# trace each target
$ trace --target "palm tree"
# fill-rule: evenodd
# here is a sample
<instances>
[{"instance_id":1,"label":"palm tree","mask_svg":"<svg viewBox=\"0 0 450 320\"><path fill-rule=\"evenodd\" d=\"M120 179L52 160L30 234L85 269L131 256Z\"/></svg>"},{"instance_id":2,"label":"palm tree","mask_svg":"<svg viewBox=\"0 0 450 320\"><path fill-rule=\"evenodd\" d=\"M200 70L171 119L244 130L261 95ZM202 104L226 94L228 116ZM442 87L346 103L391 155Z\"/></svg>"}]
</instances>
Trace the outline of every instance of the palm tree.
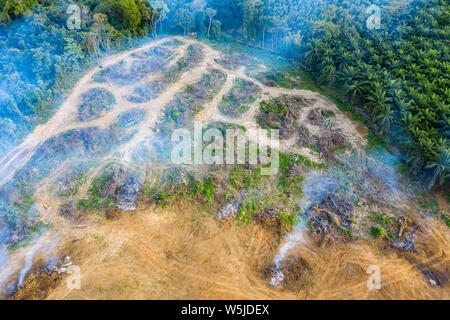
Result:
<instances>
[{"instance_id":1,"label":"palm tree","mask_svg":"<svg viewBox=\"0 0 450 320\"><path fill-rule=\"evenodd\" d=\"M375 82L374 85L374 89L370 91L369 96L365 99L367 100L367 104L372 110L372 114L376 114L381 108L381 110L385 108L384 106L388 104L391 100L391 98L387 97L387 92L384 86L379 82Z\"/></svg>"},{"instance_id":2,"label":"palm tree","mask_svg":"<svg viewBox=\"0 0 450 320\"><path fill-rule=\"evenodd\" d=\"M390 129L393 119L394 112L389 105L385 104L384 103L380 112L374 119L375 121L379 121L381 125L386 133L389 133ZM383 130L381 133L383 134Z\"/></svg>"},{"instance_id":3,"label":"palm tree","mask_svg":"<svg viewBox=\"0 0 450 320\"><path fill-rule=\"evenodd\" d=\"M307 63L308 64L313 65L313 63L318 55L320 48L321 50L322 43L320 39L316 38L314 38L308 43L307 48L304 54L304 57Z\"/></svg>"},{"instance_id":4,"label":"palm tree","mask_svg":"<svg viewBox=\"0 0 450 320\"><path fill-rule=\"evenodd\" d=\"M349 95L354 103L357 97L362 97L366 91L367 87L370 83L368 81L360 79L357 79L353 81L346 81L348 82L344 84L345 93Z\"/></svg>"},{"instance_id":5,"label":"palm tree","mask_svg":"<svg viewBox=\"0 0 450 320\"><path fill-rule=\"evenodd\" d=\"M444 147L441 150L437 157L432 161L427 164L426 168L434 171L429 183L430 190L436 184L436 180L438 181L439 185L443 185L450 177L450 153L449 149Z\"/></svg>"}]
</instances>

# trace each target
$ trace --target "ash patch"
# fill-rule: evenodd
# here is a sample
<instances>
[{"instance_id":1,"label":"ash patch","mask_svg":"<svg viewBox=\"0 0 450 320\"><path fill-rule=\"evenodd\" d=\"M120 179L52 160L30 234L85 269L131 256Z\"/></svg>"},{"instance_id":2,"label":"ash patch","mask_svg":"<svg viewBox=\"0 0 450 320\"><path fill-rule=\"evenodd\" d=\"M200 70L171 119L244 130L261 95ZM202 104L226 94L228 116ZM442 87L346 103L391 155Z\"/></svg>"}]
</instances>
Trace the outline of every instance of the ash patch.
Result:
<instances>
[{"instance_id":1,"label":"ash patch","mask_svg":"<svg viewBox=\"0 0 450 320\"><path fill-rule=\"evenodd\" d=\"M249 189L243 189L238 199L235 200L231 203L219 210L218 215L219 219L229 219L235 216L239 211L242 205L249 193Z\"/></svg>"},{"instance_id":2,"label":"ash patch","mask_svg":"<svg viewBox=\"0 0 450 320\"><path fill-rule=\"evenodd\" d=\"M442 273L436 270L430 270L432 269L428 270L423 270L422 273L429 282L431 286L444 287L447 282L447 277Z\"/></svg>"},{"instance_id":3,"label":"ash patch","mask_svg":"<svg viewBox=\"0 0 450 320\"><path fill-rule=\"evenodd\" d=\"M334 193L328 193L322 201L314 206L313 214L310 219L314 232L318 234L325 233L332 234L335 227L345 228L343 229L351 230L352 226L354 206L344 198Z\"/></svg>"},{"instance_id":4,"label":"ash patch","mask_svg":"<svg viewBox=\"0 0 450 320\"><path fill-rule=\"evenodd\" d=\"M122 168L113 167L109 171L110 177L103 187L103 190L105 193L106 198L113 198L117 204L116 207L124 211L132 211L136 210L136 203L138 196L139 191L141 190L142 184L138 177L131 173L126 171Z\"/></svg>"},{"instance_id":5,"label":"ash patch","mask_svg":"<svg viewBox=\"0 0 450 320\"><path fill-rule=\"evenodd\" d=\"M392 243L392 247L403 251L416 251L416 243L417 235L418 234L410 232L406 233L404 238L397 240L396 240Z\"/></svg>"},{"instance_id":6,"label":"ash patch","mask_svg":"<svg viewBox=\"0 0 450 320\"><path fill-rule=\"evenodd\" d=\"M136 210L136 203L138 198L138 194L141 188L141 183L134 177L126 177L124 183L120 184L116 191L116 196L119 200L117 207L124 211L132 211Z\"/></svg>"},{"instance_id":7,"label":"ash patch","mask_svg":"<svg viewBox=\"0 0 450 320\"><path fill-rule=\"evenodd\" d=\"M281 288L284 282L285 276L283 272L280 267L274 266L270 269L271 277L269 284L272 286L279 288Z\"/></svg>"}]
</instances>

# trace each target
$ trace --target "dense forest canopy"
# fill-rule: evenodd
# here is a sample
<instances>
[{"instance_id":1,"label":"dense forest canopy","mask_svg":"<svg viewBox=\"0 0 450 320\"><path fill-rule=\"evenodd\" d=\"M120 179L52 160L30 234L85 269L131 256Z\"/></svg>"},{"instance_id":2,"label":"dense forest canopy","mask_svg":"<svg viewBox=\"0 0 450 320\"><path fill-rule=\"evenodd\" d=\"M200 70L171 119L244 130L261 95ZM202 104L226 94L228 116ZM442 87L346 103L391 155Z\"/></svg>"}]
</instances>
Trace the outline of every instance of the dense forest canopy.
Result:
<instances>
[{"instance_id":1,"label":"dense forest canopy","mask_svg":"<svg viewBox=\"0 0 450 320\"><path fill-rule=\"evenodd\" d=\"M429 186L448 184L450 179L450 88L449 84L450 72L450 8L447 0L203 0L87 0L70 2L55 0L0 0L1 21L0 34L0 135L3 143L0 152L3 154L19 141L35 124L46 119L57 105L62 92L71 86L76 75L102 54L131 43L129 39L171 33L186 34L195 31L199 36L225 41L234 40L285 56L311 73L318 85L340 92L345 102L363 111L376 128L377 133L390 138L405 154L404 159L417 174L426 177ZM81 25L79 30L69 30L66 25L69 4L77 4L81 9ZM373 4L382 9L379 28L371 29L367 27L367 21L372 12L367 10Z\"/></svg>"}]
</instances>

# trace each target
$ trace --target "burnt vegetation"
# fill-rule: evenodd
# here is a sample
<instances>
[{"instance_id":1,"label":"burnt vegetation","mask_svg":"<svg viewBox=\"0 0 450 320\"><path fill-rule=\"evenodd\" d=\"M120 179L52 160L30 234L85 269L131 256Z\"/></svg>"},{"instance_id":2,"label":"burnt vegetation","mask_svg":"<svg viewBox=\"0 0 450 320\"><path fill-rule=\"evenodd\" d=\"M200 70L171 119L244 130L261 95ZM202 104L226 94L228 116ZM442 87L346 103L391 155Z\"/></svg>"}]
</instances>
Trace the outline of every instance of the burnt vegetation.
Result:
<instances>
[{"instance_id":1,"label":"burnt vegetation","mask_svg":"<svg viewBox=\"0 0 450 320\"><path fill-rule=\"evenodd\" d=\"M115 99L112 93L105 89L101 88L93 88L82 94L81 99L81 103L78 109L79 121L90 121L100 117L101 115L110 110L115 103Z\"/></svg>"},{"instance_id":2,"label":"burnt vegetation","mask_svg":"<svg viewBox=\"0 0 450 320\"><path fill-rule=\"evenodd\" d=\"M253 82L238 78L234 81L233 86L229 92L225 94L222 100L219 105L219 109L221 113L229 117L235 118L239 117L247 111L248 111L250 107L249 105L256 101L260 94L261 90L257 85Z\"/></svg>"}]
</instances>

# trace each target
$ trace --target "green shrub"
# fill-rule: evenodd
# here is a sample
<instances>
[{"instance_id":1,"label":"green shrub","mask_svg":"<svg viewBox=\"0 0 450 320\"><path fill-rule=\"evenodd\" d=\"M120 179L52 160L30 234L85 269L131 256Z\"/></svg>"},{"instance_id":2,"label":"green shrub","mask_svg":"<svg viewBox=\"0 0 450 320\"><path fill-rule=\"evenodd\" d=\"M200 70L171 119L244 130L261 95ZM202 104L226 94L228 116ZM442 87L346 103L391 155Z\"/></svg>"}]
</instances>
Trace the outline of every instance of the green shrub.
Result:
<instances>
[{"instance_id":1,"label":"green shrub","mask_svg":"<svg viewBox=\"0 0 450 320\"><path fill-rule=\"evenodd\" d=\"M386 231L383 227L377 226L372 226L370 233L371 233L372 237L376 238L385 237L387 236L387 232Z\"/></svg>"}]
</instances>

